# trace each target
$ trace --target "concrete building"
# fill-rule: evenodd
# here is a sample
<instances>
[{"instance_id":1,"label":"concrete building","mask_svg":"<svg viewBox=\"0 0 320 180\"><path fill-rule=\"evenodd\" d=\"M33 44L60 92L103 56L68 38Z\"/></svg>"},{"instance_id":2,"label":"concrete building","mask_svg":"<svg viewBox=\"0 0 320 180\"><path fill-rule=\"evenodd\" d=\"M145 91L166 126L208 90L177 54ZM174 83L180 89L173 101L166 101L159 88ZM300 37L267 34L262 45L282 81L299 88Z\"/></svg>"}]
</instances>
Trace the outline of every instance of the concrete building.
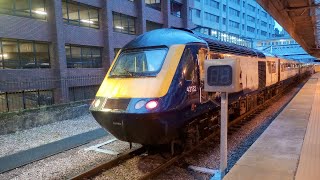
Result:
<instances>
[{"instance_id":1,"label":"concrete building","mask_svg":"<svg viewBox=\"0 0 320 180\"><path fill-rule=\"evenodd\" d=\"M0 0L0 112L31 108L59 103L89 99L93 97L99 85L107 71L114 57L121 47L138 35L153 29L170 27L187 28L201 27L200 32L216 37L221 40L251 47L251 38L266 38L272 36L274 22L266 12L252 0L248 1L240 0L113 0L34 0L14 1ZM205 28L211 28L207 32Z\"/></svg>"},{"instance_id":2,"label":"concrete building","mask_svg":"<svg viewBox=\"0 0 320 180\"><path fill-rule=\"evenodd\" d=\"M185 28L190 26L189 8L189 0L79 0L75 1L69 0L36 0L14 1L0 0L0 112L39 107L40 106L92 98L118 50L137 35L156 28L169 27Z\"/></svg>"},{"instance_id":3,"label":"concrete building","mask_svg":"<svg viewBox=\"0 0 320 180\"><path fill-rule=\"evenodd\" d=\"M231 35L243 39L266 39L272 37L274 31L274 27L275 23L272 17L254 0L191 0L190 6L192 7L191 14L192 21L196 26L205 27L200 30L204 33L216 36L217 38L222 39L218 36L222 36L225 34ZM210 28L209 30L206 28Z\"/></svg>"}]
</instances>

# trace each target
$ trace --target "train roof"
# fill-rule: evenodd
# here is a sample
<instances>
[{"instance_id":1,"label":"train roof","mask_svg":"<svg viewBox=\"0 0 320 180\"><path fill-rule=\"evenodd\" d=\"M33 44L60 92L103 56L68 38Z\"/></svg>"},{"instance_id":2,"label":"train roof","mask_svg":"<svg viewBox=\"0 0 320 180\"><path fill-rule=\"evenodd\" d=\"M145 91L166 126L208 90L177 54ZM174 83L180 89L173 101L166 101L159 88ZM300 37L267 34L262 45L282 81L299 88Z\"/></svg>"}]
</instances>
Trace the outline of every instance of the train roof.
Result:
<instances>
[{"instance_id":1,"label":"train roof","mask_svg":"<svg viewBox=\"0 0 320 180\"><path fill-rule=\"evenodd\" d=\"M220 41L208 35L203 34L195 32L193 33L195 33L207 42L210 49L210 50L215 52L231 54L243 56L252 56L257 57L264 58L266 57L264 53L258 50L249 48L247 47L225 42Z\"/></svg>"},{"instance_id":2,"label":"train roof","mask_svg":"<svg viewBox=\"0 0 320 180\"><path fill-rule=\"evenodd\" d=\"M170 47L171 45L178 44L199 43L205 43L206 45L206 41L196 36L192 33L181 30L170 28L165 28L163 29L157 29L143 34L139 36L127 44L122 48L126 49L130 49L157 46L165 46Z\"/></svg>"},{"instance_id":3,"label":"train roof","mask_svg":"<svg viewBox=\"0 0 320 180\"><path fill-rule=\"evenodd\" d=\"M170 47L171 45L178 44L199 43L203 43L208 44L210 50L216 52L221 53L238 55L247 56L253 56L258 57L265 58L265 56L262 52L242 46L220 41L211 36L206 35L189 30L185 29L169 28L164 28L162 29L157 29L143 34L131 41L122 48L127 49L131 49L148 47L157 46L165 46Z\"/></svg>"}]
</instances>

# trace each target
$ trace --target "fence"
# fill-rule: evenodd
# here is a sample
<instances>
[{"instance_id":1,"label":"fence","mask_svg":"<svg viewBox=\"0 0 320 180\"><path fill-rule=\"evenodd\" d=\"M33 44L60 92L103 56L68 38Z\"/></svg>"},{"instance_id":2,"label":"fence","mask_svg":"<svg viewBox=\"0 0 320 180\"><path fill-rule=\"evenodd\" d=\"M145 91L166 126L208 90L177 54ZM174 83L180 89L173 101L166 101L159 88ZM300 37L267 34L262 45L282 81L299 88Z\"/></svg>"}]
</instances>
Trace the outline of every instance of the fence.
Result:
<instances>
[{"instance_id":1,"label":"fence","mask_svg":"<svg viewBox=\"0 0 320 180\"><path fill-rule=\"evenodd\" d=\"M103 79L103 76L78 76L76 77L72 77L60 79L50 79L46 78L36 79L31 79L20 81L0 81L0 113L23 110L24 109L30 109L39 108L43 106L51 106L55 104L59 104L61 97L68 98L65 102L72 102L76 101L89 100L93 99Z\"/></svg>"}]
</instances>

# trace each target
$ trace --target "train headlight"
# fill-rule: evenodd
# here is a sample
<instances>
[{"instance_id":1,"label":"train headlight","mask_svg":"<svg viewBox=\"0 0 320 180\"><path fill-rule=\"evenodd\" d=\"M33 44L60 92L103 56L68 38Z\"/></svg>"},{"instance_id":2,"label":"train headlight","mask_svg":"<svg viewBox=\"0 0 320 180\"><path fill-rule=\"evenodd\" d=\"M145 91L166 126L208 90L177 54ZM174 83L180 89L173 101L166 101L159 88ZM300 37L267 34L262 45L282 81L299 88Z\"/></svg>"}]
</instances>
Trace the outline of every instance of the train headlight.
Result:
<instances>
[{"instance_id":1,"label":"train headlight","mask_svg":"<svg viewBox=\"0 0 320 180\"><path fill-rule=\"evenodd\" d=\"M135 109L139 109L143 107L146 103L146 101L142 100L138 101L135 105Z\"/></svg>"},{"instance_id":2,"label":"train headlight","mask_svg":"<svg viewBox=\"0 0 320 180\"><path fill-rule=\"evenodd\" d=\"M146 105L146 108L150 110L156 108L158 105L158 101L154 100L149 101Z\"/></svg>"},{"instance_id":3,"label":"train headlight","mask_svg":"<svg viewBox=\"0 0 320 180\"><path fill-rule=\"evenodd\" d=\"M101 102L101 100L100 99L96 99L93 103L94 108L98 108Z\"/></svg>"}]
</instances>

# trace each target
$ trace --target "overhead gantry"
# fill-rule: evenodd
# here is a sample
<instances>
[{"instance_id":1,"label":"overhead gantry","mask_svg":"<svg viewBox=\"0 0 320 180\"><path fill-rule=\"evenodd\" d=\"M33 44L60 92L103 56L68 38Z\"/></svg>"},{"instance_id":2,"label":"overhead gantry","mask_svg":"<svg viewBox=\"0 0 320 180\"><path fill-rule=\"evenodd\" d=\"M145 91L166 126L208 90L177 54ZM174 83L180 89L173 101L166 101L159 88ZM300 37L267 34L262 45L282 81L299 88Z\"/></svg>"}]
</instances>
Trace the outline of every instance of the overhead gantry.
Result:
<instances>
[{"instance_id":1,"label":"overhead gantry","mask_svg":"<svg viewBox=\"0 0 320 180\"><path fill-rule=\"evenodd\" d=\"M320 0L256 0L294 39L311 55L320 58L320 4Z\"/></svg>"}]
</instances>

